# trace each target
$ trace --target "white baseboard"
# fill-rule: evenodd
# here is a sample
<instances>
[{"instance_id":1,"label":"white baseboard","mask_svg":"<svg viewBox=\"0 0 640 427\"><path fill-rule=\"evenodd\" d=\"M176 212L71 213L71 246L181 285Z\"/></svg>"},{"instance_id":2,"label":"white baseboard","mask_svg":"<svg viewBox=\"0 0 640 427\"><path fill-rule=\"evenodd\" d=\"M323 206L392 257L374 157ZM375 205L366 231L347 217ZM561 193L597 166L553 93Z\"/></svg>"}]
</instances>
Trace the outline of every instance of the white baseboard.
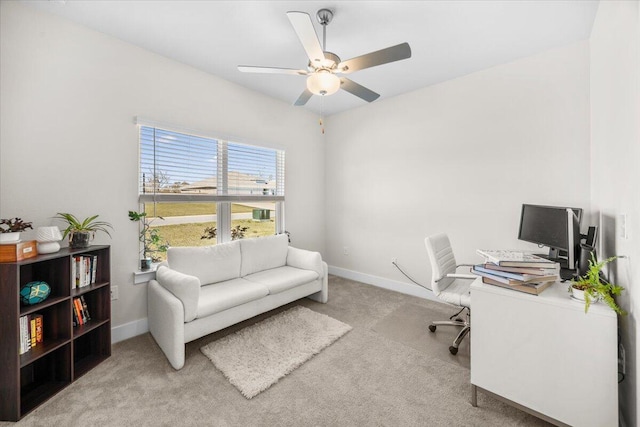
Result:
<instances>
[{"instance_id":1,"label":"white baseboard","mask_svg":"<svg viewBox=\"0 0 640 427\"><path fill-rule=\"evenodd\" d=\"M430 300L434 301L441 302L432 292L420 286L416 285L367 274L329 265L329 273L337 276L371 285L390 290Z\"/></svg>"},{"instance_id":2,"label":"white baseboard","mask_svg":"<svg viewBox=\"0 0 640 427\"><path fill-rule=\"evenodd\" d=\"M111 333L111 340L112 344L143 334L148 332L148 322L147 318L144 318L118 326L112 328Z\"/></svg>"}]
</instances>

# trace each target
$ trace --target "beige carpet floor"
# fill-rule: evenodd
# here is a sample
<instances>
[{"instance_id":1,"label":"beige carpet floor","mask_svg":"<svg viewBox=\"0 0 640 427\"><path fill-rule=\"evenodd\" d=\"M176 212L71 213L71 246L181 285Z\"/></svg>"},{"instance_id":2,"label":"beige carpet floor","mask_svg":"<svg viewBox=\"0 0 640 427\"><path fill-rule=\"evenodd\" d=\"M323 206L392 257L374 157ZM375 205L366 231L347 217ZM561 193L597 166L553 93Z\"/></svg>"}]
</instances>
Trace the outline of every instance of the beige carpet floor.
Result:
<instances>
[{"instance_id":1,"label":"beige carpet floor","mask_svg":"<svg viewBox=\"0 0 640 427\"><path fill-rule=\"evenodd\" d=\"M451 356L447 349L457 330L441 328L434 335L426 328L430 320L448 318L453 312L452 307L331 276L329 283L329 303L321 304L305 299L187 344L186 366L178 372L172 368L148 333L114 345L112 357L31 413L16 425L25 426L360 426L544 426L548 424L479 392L477 409L470 405L469 351L466 339L457 356ZM200 351L200 347L249 325L297 305L306 306L317 312L326 314L353 327L350 332L270 388L249 400L240 394Z\"/></svg>"}]
</instances>

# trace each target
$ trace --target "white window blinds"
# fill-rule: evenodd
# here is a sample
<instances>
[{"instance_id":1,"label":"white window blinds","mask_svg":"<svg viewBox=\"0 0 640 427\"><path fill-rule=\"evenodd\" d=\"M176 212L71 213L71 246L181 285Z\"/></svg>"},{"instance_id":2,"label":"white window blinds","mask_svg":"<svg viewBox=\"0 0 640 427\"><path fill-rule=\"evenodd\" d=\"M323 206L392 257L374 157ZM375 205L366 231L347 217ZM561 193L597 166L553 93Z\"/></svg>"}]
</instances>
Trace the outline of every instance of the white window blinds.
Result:
<instances>
[{"instance_id":1,"label":"white window blinds","mask_svg":"<svg viewBox=\"0 0 640 427\"><path fill-rule=\"evenodd\" d=\"M140 126L140 149L139 202L166 201L228 201L249 200L284 201L284 151L180 133L152 127Z\"/></svg>"}]
</instances>

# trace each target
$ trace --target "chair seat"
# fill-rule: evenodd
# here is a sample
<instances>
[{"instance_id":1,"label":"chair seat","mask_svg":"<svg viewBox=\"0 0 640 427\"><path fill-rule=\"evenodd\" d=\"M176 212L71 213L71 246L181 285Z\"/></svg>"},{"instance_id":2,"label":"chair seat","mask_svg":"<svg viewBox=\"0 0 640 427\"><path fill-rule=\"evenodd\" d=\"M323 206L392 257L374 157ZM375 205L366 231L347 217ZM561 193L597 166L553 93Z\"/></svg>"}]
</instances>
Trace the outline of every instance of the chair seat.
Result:
<instances>
[{"instance_id":1,"label":"chair seat","mask_svg":"<svg viewBox=\"0 0 640 427\"><path fill-rule=\"evenodd\" d=\"M448 303L462 307L467 307L468 309L471 305L470 288L473 281L469 279L454 279L441 293L437 295L440 299Z\"/></svg>"}]
</instances>

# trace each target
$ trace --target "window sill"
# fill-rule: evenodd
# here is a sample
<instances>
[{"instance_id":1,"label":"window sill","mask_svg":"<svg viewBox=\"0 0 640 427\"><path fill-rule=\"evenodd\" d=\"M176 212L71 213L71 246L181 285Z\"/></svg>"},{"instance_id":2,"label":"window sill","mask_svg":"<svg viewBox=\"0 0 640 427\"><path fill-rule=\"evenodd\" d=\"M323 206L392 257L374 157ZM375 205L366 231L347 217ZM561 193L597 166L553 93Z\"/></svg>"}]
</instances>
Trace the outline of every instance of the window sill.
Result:
<instances>
[{"instance_id":1,"label":"window sill","mask_svg":"<svg viewBox=\"0 0 640 427\"><path fill-rule=\"evenodd\" d=\"M156 275L156 270L159 264L153 264L149 270L138 270L134 272L134 284L146 283L151 280L155 279Z\"/></svg>"}]
</instances>

